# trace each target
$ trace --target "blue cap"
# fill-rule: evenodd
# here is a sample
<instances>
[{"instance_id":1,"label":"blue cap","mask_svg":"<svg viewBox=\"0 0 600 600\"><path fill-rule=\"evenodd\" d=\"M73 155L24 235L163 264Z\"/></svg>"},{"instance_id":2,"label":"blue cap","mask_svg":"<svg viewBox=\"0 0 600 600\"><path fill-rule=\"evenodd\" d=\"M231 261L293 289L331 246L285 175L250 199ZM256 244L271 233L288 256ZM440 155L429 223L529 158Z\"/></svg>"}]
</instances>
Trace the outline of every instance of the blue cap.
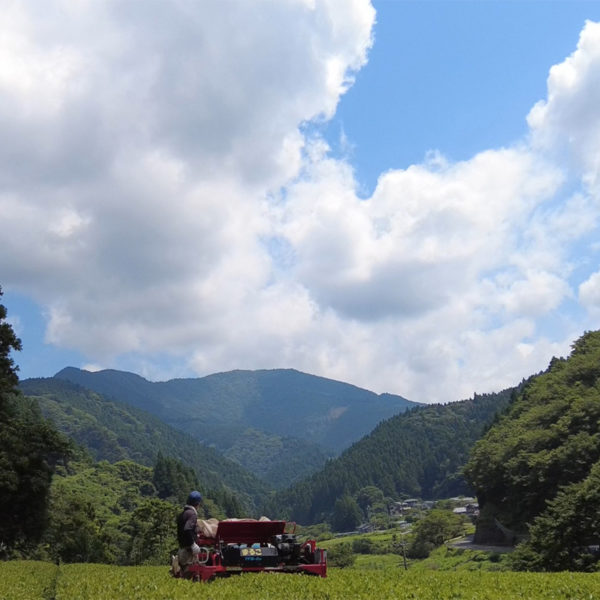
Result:
<instances>
[{"instance_id":1,"label":"blue cap","mask_svg":"<svg viewBox=\"0 0 600 600\"><path fill-rule=\"evenodd\" d=\"M199 504L202 500L202 495L197 491L191 491L188 497L187 504L191 505L195 505Z\"/></svg>"}]
</instances>

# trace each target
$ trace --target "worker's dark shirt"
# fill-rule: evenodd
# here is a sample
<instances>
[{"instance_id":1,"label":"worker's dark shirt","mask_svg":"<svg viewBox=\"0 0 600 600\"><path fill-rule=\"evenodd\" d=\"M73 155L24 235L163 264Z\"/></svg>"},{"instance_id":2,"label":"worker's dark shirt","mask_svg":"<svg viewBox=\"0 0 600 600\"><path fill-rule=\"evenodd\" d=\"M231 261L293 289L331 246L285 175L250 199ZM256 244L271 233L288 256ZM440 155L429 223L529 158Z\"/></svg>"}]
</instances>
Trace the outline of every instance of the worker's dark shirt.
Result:
<instances>
[{"instance_id":1,"label":"worker's dark shirt","mask_svg":"<svg viewBox=\"0 0 600 600\"><path fill-rule=\"evenodd\" d=\"M177 532L178 542L180 547L190 547L196 540L197 511L193 506L185 505L183 511L177 516Z\"/></svg>"}]
</instances>

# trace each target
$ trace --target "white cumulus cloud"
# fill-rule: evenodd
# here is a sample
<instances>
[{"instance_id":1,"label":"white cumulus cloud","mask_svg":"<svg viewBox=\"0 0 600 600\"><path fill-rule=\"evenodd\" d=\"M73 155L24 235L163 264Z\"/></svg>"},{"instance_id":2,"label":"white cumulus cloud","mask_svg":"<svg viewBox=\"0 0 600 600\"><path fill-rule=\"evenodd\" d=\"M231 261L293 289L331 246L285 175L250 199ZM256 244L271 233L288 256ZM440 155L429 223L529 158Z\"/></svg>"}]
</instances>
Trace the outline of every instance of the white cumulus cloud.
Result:
<instances>
[{"instance_id":1,"label":"white cumulus cloud","mask_svg":"<svg viewBox=\"0 0 600 600\"><path fill-rule=\"evenodd\" d=\"M218 0L202 2L54 2L10 3L0 24L0 284L33 297L47 316L46 340L53 345L81 350L88 365L135 369L152 378L243 368L292 367L424 401L453 400L508 386L545 366L553 354L564 354L575 337L590 327L588 317L566 317L562 310L566 302L590 309L598 305L598 222L600 207L597 182L600 151L600 38L598 24L587 23L575 53L549 71L548 94L529 113L530 136L506 148L484 149L467 161L453 162L432 151L421 164L382 173L371 197L360 198L350 162L332 157L327 145L305 126L330 119L358 69L366 66L376 14L368 0Z\"/></svg>"},{"instance_id":2,"label":"white cumulus cloud","mask_svg":"<svg viewBox=\"0 0 600 600\"><path fill-rule=\"evenodd\" d=\"M528 116L528 122L531 129L533 144L546 150L556 152L563 160L568 161L583 171L589 184L598 185L598 173L600 169L600 149L598 143L600 136L600 114L598 110L598 99L600 95L600 23L588 21L581 33L577 48L565 61L551 68L548 79L548 96L533 107Z\"/></svg>"},{"instance_id":3,"label":"white cumulus cloud","mask_svg":"<svg viewBox=\"0 0 600 600\"><path fill-rule=\"evenodd\" d=\"M597 316L600 316L600 272L595 272L579 286L579 298L584 307Z\"/></svg>"}]
</instances>

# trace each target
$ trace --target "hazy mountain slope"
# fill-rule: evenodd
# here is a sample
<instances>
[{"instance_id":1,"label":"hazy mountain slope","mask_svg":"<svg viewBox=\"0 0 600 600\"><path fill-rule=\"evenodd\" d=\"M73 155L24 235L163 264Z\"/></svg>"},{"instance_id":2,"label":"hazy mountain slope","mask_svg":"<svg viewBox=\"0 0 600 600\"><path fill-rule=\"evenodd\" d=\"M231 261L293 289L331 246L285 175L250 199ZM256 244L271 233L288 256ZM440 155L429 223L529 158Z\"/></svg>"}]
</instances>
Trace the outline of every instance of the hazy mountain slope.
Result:
<instances>
[{"instance_id":1,"label":"hazy mountain slope","mask_svg":"<svg viewBox=\"0 0 600 600\"><path fill-rule=\"evenodd\" d=\"M469 450L498 412L508 405L513 390L507 390L498 394L477 395L474 399L443 405L433 405L417 408L384 421L369 434L326 465L324 469L276 496L270 510L286 515L304 525L329 518L336 500L345 495L355 496L361 488L371 485L378 487L388 496L397 497L402 494L431 498L454 495L468 490L459 472L467 459Z\"/></svg>"},{"instance_id":2,"label":"hazy mountain slope","mask_svg":"<svg viewBox=\"0 0 600 600\"><path fill-rule=\"evenodd\" d=\"M216 374L197 379L182 379L153 383L135 374L109 370L92 373L69 367L56 374L55 378L68 380L107 396L151 412L166 422L221 450L241 463L255 467L254 473L274 473L271 484L285 484L285 474L292 476L288 483L298 476L298 469L289 469L289 454L303 452L302 467L311 472L321 467L327 455L338 452L366 434L382 420L418 405L399 396L388 394L379 395L348 384L291 370L234 371ZM269 458L269 466L257 462L262 449L249 445L241 446L238 440L247 436L249 429L280 438L282 449Z\"/></svg>"},{"instance_id":3,"label":"hazy mountain slope","mask_svg":"<svg viewBox=\"0 0 600 600\"><path fill-rule=\"evenodd\" d=\"M244 467L277 489L282 489L308 476L323 466L329 456L314 444L307 444L303 441L296 438L265 434L255 429L247 429L225 453L227 457L237 461Z\"/></svg>"},{"instance_id":4,"label":"hazy mountain slope","mask_svg":"<svg viewBox=\"0 0 600 600\"><path fill-rule=\"evenodd\" d=\"M153 464L158 452L178 459L195 469L201 481L207 488L216 489L224 485L250 497L255 501L266 493L268 487L234 461L229 460L212 448L207 447L188 435L164 423L160 419L137 408L115 401L110 401L101 395L64 380L53 378L23 380L19 386L25 395L35 398L43 414L51 419L59 429L87 448L96 460L107 460L111 462L127 459L149 466Z\"/></svg>"}]
</instances>

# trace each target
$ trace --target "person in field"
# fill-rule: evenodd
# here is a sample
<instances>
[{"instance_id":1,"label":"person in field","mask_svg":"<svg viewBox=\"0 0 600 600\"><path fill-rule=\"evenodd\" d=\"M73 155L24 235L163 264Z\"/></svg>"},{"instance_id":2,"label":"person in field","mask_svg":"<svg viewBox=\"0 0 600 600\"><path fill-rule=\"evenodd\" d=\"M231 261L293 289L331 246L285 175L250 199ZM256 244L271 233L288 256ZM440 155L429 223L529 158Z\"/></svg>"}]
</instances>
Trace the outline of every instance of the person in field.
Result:
<instances>
[{"instance_id":1,"label":"person in field","mask_svg":"<svg viewBox=\"0 0 600 600\"><path fill-rule=\"evenodd\" d=\"M197 561L200 548L196 542L198 526L198 508L202 501L202 496L200 492L193 490L188 497L187 502L182 511L178 516L176 521L177 525L177 535L179 547L177 558L178 567L183 572L181 573L185 578L188 565Z\"/></svg>"}]
</instances>

